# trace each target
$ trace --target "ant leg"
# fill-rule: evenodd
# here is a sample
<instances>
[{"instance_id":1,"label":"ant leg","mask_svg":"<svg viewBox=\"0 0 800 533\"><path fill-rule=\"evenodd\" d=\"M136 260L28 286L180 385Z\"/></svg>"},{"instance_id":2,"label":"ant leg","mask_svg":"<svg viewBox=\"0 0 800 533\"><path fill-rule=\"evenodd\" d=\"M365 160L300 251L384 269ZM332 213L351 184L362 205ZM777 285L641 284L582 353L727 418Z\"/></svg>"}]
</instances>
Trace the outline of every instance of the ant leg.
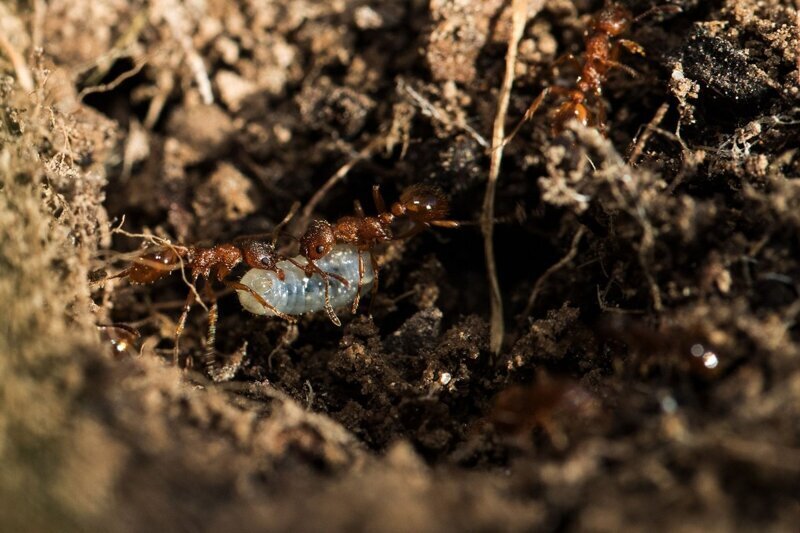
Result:
<instances>
[{"instance_id":1,"label":"ant leg","mask_svg":"<svg viewBox=\"0 0 800 533\"><path fill-rule=\"evenodd\" d=\"M255 298L257 302L265 308L271 311L276 316L290 323L295 323L297 319L278 310L272 305L264 300L264 298L250 287L239 282L227 280L223 280L223 284L228 287L238 291L243 291L248 293Z\"/></svg>"},{"instance_id":2,"label":"ant leg","mask_svg":"<svg viewBox=\"0 0 800 533\"><path fill-rule=\"evenodd\" d=\"M607 112L605 102L602 97L602 90L598 88L597 90L593 92L591 100L587 101L588 109L591 109L592 114L589 118L588 125L597 129L604 137L608 137L607 116Z\"/></svg>"},{"instance_id":3,"label":"ant leg","mask_svg":"<svg viewBox=\"0 0 800 533\"><path fill-rule=\"evenodd\" d=\"M609 67L619 69L625 71L630 77L637 78L641 75L636 70L626 65L616 61L607 61L606 63Z\"/></svg>"},{"instance_id":4,"label":"ant leg","mask_svg":"<svg viewBox=\"0 0 800 533\"><path fill-rule=\"evenodd\" d=\"M395 240L403 240L408 239L417 235L423 232L427 227L427 225L423 223L415 223L413 227L409 230L404 233L397 236L392 239Z\"/></svg>"},{"instance_id":5,"label":"ant leg","mask_svg":"<svg viewBox=\"0 0 800 533\"><path fill-rule=\"evenodd\" d=\"M378 213L383 213L387 212L385 202L383 197L380 191L380 185L373 185L372 191L373 199L375 205Z\"/></svg>"},{"instance_id":6,"label":"ant leg","mask_svg":"<svg viewBox=\"0 0 800 533\"><path fill-rule=\"evenodd\" d=\"M607 116L606 107L604 101L600 95L596 95L596 126L598 130L604 137L608 137Z\"/></svg>"},{"instance_id":7,"label":"ant leg","mask_svg":"<svg viewBox=\"0 0 800 533\"><path fill-rule=\"evenodd\" d=\"M612 51L613 55L614 51L618 54L621 47L623 47L631 53L640 55L645 56L645 49L639 44L631 40L627 39L618 39ZM612 56L615 61L618 57Z\"/></svg>"},{"instance_id":8,"label":"ant leg","mask_svg":"<svg viewBox=\"0 0 800 533\"><path fill-rule=\"evenodd\" d=\"M344 278L336 274L326 272L319 268L313 261L309 261L306 265L302 265L292 258L287 258L288 261L303 271L307 277L311 277L314 273L318 273L322 279L324 284L325 309L326 313L333 324L337 326L341 326L341 322L334 310L330 302L330 278L332 277L347 287L350 283Z\"/></svg>"},{"instance_id":9,"label":"ant leg","mask_svg":"<svg viewBox=\"0 0 800 533\"><path fill-rule=\"evenodd\" d=\"M110 280L114 279L127 277L133 270L133 267L129 267L114 275L108 277L104 279L106 280ZM101 279L100 281L105 281Z\"/></svg>"},{"instance_id":10,"label":"ant leg","mask_svg":"<svg viewBox=\"0 0 800 533\"><path fill-rule=\"evenodd\" d=\"M663 4L661 5L655 6L635 17L632 22L635 24L639 22L643 19L652 16L677 14L683 12L683 8L677 5L671 4Z\"/></svg>"},{"instance_id":11,"label":"ant leg","mask_svg":"<svg viewBox=\"0 0 800 533\"><path fill-rule=\"evenodd\" d=\"M275 226L271 232L262 232L251 234L240 235L232 239L233 243L256 239L261 240L266 238L270 238L273 245L275 245L283 229L293 218L301 205L299 201L295 201L283 219Z\"/></svg>"},{"instance_id":12,"label":"ant leg","mask_svg":"<svg viewBox=\"0 0 800 533\"><path fill-rule=\"evenodd\" d=\"M341 322L334 310L330 302L330 297L329 292L330 284L328 274L320 270L319 271L324 283L325 297L325 308L326 313L333 324L340 328Z\"/></svg>"},{"instance_id":13,"label":"ant leg","mask_svg":"<svg viewBox=\"0 0 800 533\"><path fill-rule=\"evenodd\" d=\"M209 308L208 317L208 325L207 334L205 342L205 349L203 355L203 366L207 369L213 369L215 356L216 327L218 320L218 306L216 294L211 288L211 284L207 281L204 287L204 293L211 304Z\"/></svg>"},{"instance_id":14,"label":"ant leg","mask_svg":"<svg viewBox=\"0 0 800 533\"><path fill-rule=\"evenodd\" d=\"M633 78L639 77L639 73L630 67L621 63L619 60L621 48L624 48L631 53L638 54L644 56L645 54L644 48L636 42L626 39L619 39L613 46L611 50L610 58L604 62L610 68L616 68L624 71Z\"/></svg>"},{"instance_id":15,"label":"ant leg","mask_svg":"<svg viewBox=\"0 0 800 533\"><path fill-rule=\"evenodd\" d=\"M333 278L342 283L345 287L349 286L349 281L345 278L337 274L330 272L326 272L321 269L314 263L310 261L305 265L301 264L292 258L286 258L286 260L304 272L307 278L314 275L314 273L318 273L324 278L328 276Z\"/></svg>"},{"instance_id":16,"label":"ant leg","mask_svg":"<svg viewBox=\"0 0 800 533\"><path fill-rule=\"evenodd\" d=\"M505 146L514 138L524 124L532 118L548 94L552 91L552 87L546 87L531 104L517 125L512 130L510 134L505 137L500 146Z\"/></svg>"},{"instance_id":17,"label":"ant leg","mask_svg":"<svg viewBox=\"0 0 800 533\"><path fill-rule=\"evenodd\" d=\"M450 220L438 220L429 222L430 225L438 227L449 228L453 229L461 226L461 222Z\"/></svg>"},{"instance_id":18,"label":"ant leg","mask_svg":"<svg viewBox=\"0 0 800 533\"><path fill-rule=\"evenodd\" d=\"M272 236L272 245L275 246L277 242L281 232L288 224L292 219L296 213L299 209L301 204L299 201L295 201L290 208L286 215L277 226L273 229Z\"/></svg>"},{"instance_id":19,"label":"ant leg","mask_svg":"<svg viewBox=\"0 0 800 533\"><path fill-rule=\"evenodd\" d=\"M190 310L195 300L195 290L191 290L183 307L183 310L178 322L176 329L173 353L173 364L178 367L179 359L179 341L185 327L185 324ZM192 280L192 285L195 286L198 278L198 276L194 276Z\"/></svg>"},{"instance_id":20,"label":"ant leg","mask_svg":"<svg viewBox=\"0 0 800 533\"><path fill-rule=\"evenodd\" d=\"M359 200L355 199L357 200L354 200L354 211L357 217L361 218L365 218L365 213L363 208Z\"/></svg>"},{"instance_id":21,"label":"ant leg","mask_svg":"<svg viewBox=\"0 0 800 533\"><path fill-rule=\"evenodd\" d=\"M211 305L208 309L208 331L206 335L206 347L205 354L206 358L210 358L214 356L214 347L217 343L217 320L219 320L219 308L217 305L217 295L211 288L211 284L206 281L203 291Z\"/></svg>"},{"instance_id":22,"label":"ant leg","mask_svg":"<svg viewBox=\"0 0 800 533\"><path fill-rule=\"evenodd\" d=\"M563 54L559 57L551 64L550 69L553 70L558 66L564 63L569 62L579 71L582 69L583 65L581 61L573 54L568 52L568 53Z\"/></svg>"},{"instance_id":23,"label":"ant leg","mask_svg":"<svg viewBox=\"0 0 800 533\"><path fill-rule=\"evenodd\" d=\"M374 255L370 254L371 261L373 273L373 283L371 291L370 303L368 309L368 315L372 316L371 310L373 305L376 298L378 286L379 278L379 267L375 258Z\"/></svg>"},{"instance_id":24,"label":"ant leg","mask_svg":"<svg viewBox=\"0 0 800 533\"><path fill-rule=\"evenodd\" d=\"M359 276L356 293L353 302L351 311L354 315L357 311L360 301L362 284L363 284L364 269L363 256L360 250L358 253L358 276Z\"/></svg>"}]
</instances>

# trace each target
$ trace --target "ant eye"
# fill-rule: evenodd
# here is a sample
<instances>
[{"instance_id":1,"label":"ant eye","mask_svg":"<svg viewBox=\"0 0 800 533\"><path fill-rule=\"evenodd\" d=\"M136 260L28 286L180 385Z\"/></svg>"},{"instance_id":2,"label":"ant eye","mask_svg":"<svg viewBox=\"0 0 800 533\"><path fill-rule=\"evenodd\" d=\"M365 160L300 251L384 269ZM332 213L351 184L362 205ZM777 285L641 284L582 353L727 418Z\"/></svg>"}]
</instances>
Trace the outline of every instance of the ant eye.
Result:
<instances>
[{"instance_id":1,"label":"ant eye","mask_svg":"<svg viewBox=\"0 0 800 533\"><path fill-rule=\"evenodd\" d=\"M324 246L322 245L318 245L316 248L316 253L318 254L322 254L324 251Z\"/></svg>"},{"instance_id":2,"label":"ant eye","mask_svg":"<svg viewBox=\"0 0 800 533\"><path fill-rule=\"evenodd\" d=\"M265 257L261 259L261 263L266 266L270 266L271 264L270 258L266 257Z\"/></svg>"}]
</instances>

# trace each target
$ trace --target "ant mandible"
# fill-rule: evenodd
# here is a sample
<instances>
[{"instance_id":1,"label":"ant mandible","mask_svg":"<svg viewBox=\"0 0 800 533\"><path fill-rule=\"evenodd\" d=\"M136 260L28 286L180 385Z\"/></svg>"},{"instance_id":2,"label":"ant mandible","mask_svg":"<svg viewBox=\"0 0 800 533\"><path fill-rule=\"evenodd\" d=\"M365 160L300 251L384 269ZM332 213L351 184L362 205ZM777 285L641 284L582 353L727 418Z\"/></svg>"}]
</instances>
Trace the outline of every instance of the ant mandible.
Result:
<instances>
[{"instance_id":1,"label":"ant mandible","mask_svg":"<svg viewBox=\"0 0 800 533\"><path fill-rule=\"evenodd\" d=\"M584 35L584 45L585 49L582 60L570 53L564 54L553 63L552 68L564 62L572 63L580 73L572 87L552 86L546 87L530 105L520 122L506 139L504 145L513 138L524 123L531 119L547 97L551 94L562 97L564 101L554 111L551 118L551 134L556 135L562 132L569 121L574 119L583 125L595 127L605 136L607 131L605 104L602 99L602 90L610 72L614 69L621 69L633 76L637 75L636 71L618 61L623 48L633 54L645 55L644 48L636 42L621 37L635 23L649 16L660 13L668 14L681 12L680 6L670 5L656 6L635 17L630 10L619 3L607 0L604 6L592 16ZM590 100L594 107L594 116L590 112Z\"/></svg>"},{"instance_id":2,"label":"ant mandible","mask_svg":"<svg viewBox=\"0 0 800 533\"><path fill-rule=\"evenodd\" d=\"M240 237L230 242L207 247L175 245L164 246L154 251L146 253L135 259L129 267L111 278L126 278L131 282L137 284L150 284L185 266L189 272L190 282L194 288L200 278L204 281L204 293L210 302L207 346L213 350L216 333L216 324L218 318L216 296L211 286L212 280L232 289L248 292L262 305L276 315L290 322L295 322L294 318L280 312L249 287L238 282L227 279L235 267L242 263L252 268L275 271L280 279L284 279L284 273L276 264L284 258L276 252L274 243L253 237ZM177 363L179 353L179 343L189 312L197 296L196 290L191 290L184 305L175 331L174 359Z\"/></svg>"},{"instance_id":3,"label":"ant mandible","mask_svg":"<svg viewBox=\"0 0 800 533\"><path fill-rule=\"evenodd\" d=\"M449 211L449 203L444 193L436 187L417 183L404 190L399 199L388 210L378 185L373 186L372 193L377 212L377 216L367 216L359 202L355 202L355 216L343 216L333 223L322 220L314 221L300 239L300 254L308 261L304 266L290 258L288 260L303 270L308 277L317 272L325 282L326 312L334 324L339 325L339 321L330 305L328 293L328 278L333 277L347 285L347 281L333 274L322 271L314 262L329 254L336 244L349 244L355 246L359 252L370 252L378 245L394 240L406 239L417 234L431 226L454 228L459 226L458 222L447 219ZM359 253L359 279L357 291L352 306L352 312L356 313L360 300L364 268L363 257ZM412 225L405 233L395 236L392 230L392 224L398 219L406 219ZM374 254L370 254L374 276L372 288L372 298L374 299L378 284L378 267Z\"/></svg>"}]
</instances>

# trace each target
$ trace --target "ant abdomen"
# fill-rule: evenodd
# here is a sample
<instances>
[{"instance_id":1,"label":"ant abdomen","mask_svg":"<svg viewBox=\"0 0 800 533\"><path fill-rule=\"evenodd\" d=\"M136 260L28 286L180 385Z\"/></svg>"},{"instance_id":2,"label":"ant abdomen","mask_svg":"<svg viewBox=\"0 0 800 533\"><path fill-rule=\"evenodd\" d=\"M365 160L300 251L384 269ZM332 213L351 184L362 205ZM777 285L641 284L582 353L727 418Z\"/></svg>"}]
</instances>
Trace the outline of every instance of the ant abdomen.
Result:
<instances>
[{"instance_id":1,"label":"ant abdomen","mask_svg":"<svg viewBox=\"0 0 800 533\"><path fill-rule=\"evenodd\" d=\"M392 213L396 216L404 216L415 223L428 223L434 221L447 219L449 211L449 201L442 190L433 186L422 184L417 184L409 187L402 192L400 198L392 207Z\"/></svg>"},{"instance_id":2,"label":"ant abdomen","mask_svg":"<svg viewBox=\"0 0 800 533\"><path fill-rule=\"evenodd\" d=\"M127 277L132 283L141 284L148 284L164 278L173 271L179 268L181 259L178 253L169 247L152 252L146 253L135 260L128 269L121 274Z\"/></svg>"}]
</instances>

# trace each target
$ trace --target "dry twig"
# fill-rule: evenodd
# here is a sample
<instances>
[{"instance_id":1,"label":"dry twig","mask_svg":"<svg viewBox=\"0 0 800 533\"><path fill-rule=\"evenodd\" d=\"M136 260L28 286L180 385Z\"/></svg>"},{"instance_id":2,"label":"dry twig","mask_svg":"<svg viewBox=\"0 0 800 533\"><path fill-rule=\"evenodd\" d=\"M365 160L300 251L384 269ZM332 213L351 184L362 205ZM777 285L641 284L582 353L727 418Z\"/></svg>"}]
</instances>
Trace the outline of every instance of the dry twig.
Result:
<instances>
[{"instance_id":1,"label":"dry twig","mask_svg":"<svg viewBox=\"0 0 800 533\"><path fill-rule=\"evenodd\" d=\"M486 139L467 123L459 118L452 118L426 98L415 89L409 85L402 78L397 81L398 90L406 93L415 105L421 110L424 115L433 119L446 126L444 127L461 129L469 134L478 144L484 148L488 148L489 144Z\"/></svg>"},{"instance_id":2,"label":"dry twig","mask_svg":"<svg viewBox=\"0 0 800 533\"><path fill-rule=\"evenodd\" d=\"M638 159L642 153L646 145L656 128L659 127L669 108L669 104L665 102L658 109L649 123L645 127L641 134L636 141L632 149L628 158L628 164L633 167L635 167Z\"/></svg>"},{"instance_id":3,"label":"dry twig","mask_svg":"<svg viewBox=\"0 0 800 533\"><path fill-rule=\"evenodd\" d=\"M524 311L521 317L523 320L528 317L545 282L550 276L571 262L577 254L579 244L586 230L585 226L580 226L573 238L568 253L561 259L546 270L537 280L531 293Z\"/></svg>"},{"instance_id":4,"label":"dry twig","mask_svg":"<svg viewBox=\"0 0 800 533\"><path fill-rule=\"evenodd\" d=\"M122 73L113 80L111 82L87 87L80 91L78 98L79 100L83 100L87 95L111 91L115 89L125 81L138 74L147 63L146 59L137 59L132 68Z\"/></svg>"},{"instance_id":5,"label":"dry twig","mask_svg":"<svg viewBox=\"0 0 800 533\"><path fill-rule=\"evenodd\" d=\"M182 2L178 0L171 0L165 3L161 15L166 22L182 49L187 63L193 75L204 105L211 105L214 101L212 86L204 61L194 46L191 37L192 30L188 23L189 16Z\"/></svg>"},{"instance_id":6,"label":"dry twig","mask_svg":"<svg viewBox=\"0 0 800 533\"><path fill-rule=\"evenodd\" d=\"M493 129L491 159L481 218L481 229L483 234L489 284L490 288L491 320L490 347L493 354L498 354L501 348L504 335L504 324L502 300L497 274L493 243L494 209L496 189L503 153L503 144L505 136L505 122L515 75L515 69L519 43L527 21L529 12L538 13L544 5L544 0L514 0L512 4L512 29L507 50L505 74L500 90Z\"/></svg>"},{"instance_id":7,"label":"dry twig","mask_svg":"<svg viewBox=\"0 0 800 533\"><path fill-rule=\"evenodd\" d=\"M10 61L15 71L21 88L27 93L33 92L35 87L32 74L25 61L22 55L6 38L1 32L0 34L0 50L5 53Z\"/></svg>"},{"instance_id":8,"label":"dry twig","mask_svg":"<svg viewBox=\"0 0 800 533\"><path fill-rule=\"evenodd\" d=\"M316 207L324 198L331 189L342 180L357 163L369 157L383 140L383 137L376 137L354 156L339 168L315 193L304 207L299 218L297 223L293 229L298 233L303 233L307 226Z\"/></svg>"}]
</instances>

